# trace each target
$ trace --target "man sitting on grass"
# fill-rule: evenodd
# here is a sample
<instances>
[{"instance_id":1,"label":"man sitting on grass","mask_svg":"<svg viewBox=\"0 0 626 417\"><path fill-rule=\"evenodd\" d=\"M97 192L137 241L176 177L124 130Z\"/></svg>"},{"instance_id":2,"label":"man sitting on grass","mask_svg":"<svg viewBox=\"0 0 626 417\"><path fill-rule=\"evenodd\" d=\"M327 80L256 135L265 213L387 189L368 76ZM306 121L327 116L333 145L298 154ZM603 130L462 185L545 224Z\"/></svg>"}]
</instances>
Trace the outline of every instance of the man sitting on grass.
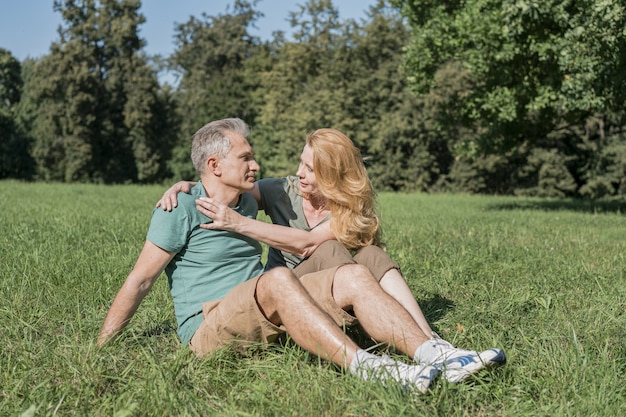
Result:
<instances>
[{"instance_id":1,"label":"man sitting on grass","mask_svg":"<svg viewBox=\"0 0 626 417\"><path fill-rule=\"evenodd\" d=\"M301 347L367 380L395 381L424 393L442 368L455 366L460 369L469 364L468 372L474 372L488 365L505 361L503 352L495 350L487 363L475 352L451 350L426 336L404 308L382 290L367 268L357 264L344 265L296 278L289 269L281 267L264 272L261 263L261 245L256 241L234 232L202 229L199 225L212 221L196 210L195 199L207 196L228 205L242 215L255 218L258 210L257 202L246 192L252 189L259 168L247 139L249 127L240 119L226 119L208 123L193 136L192 159L201 179L189 195L181 196L178 207L170 212L155 209L144 246L135 265L116 296L105 319L98 341L100 346L120 332L130 320L158 277L165 269L173 298L180 340L200 357L226 345L244 349L254 343L272 342L285 331ZM408 364L364 351L342 331L340 327L354 325L357 320L371 337L392 346L415 360L416 364ZM460 361L469 354L470 361Z\"/></svg>"}]
</instances>

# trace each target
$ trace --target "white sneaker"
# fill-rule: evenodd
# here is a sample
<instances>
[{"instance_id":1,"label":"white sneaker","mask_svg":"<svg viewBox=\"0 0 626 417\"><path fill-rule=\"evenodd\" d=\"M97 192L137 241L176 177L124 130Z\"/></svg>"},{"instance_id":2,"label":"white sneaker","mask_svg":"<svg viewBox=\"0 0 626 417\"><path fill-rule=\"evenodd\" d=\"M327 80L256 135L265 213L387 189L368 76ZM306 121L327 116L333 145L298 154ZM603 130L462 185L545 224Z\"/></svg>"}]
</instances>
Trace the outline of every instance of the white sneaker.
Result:
<instances>
[{"instance_id":1,"label":"white sneaker","mask_svg":"<svg viewBox=\"0 0 626 417\"><path fill-rule=\"evenodd\" d=\"M452 349L447 351L432 365L442 372L443 377L450 382L455 383L459 383L471 375L487 367L504 365L506 362L505 352L499 349L493 348L482 352L470 351L458 349Z\"/></svg>"},{"instance_id":2,"label":"white sneaker","mask_svg":"<svg viewBox=\"0 0 626 417\"><path fill-rule=\"evenodd\" d=\"M429 387L439 374L440 370L435 365L426 365L422 364L416 365L410 365L393 359L386 355L382 355L379 359L378 363L372 365L371 368L366 370L367 374L363 379L370 379L374 378L384 382L386 379L391 379L402 384L404 388L410 389L413 388L423 394L427 391Z\"/></svg>"}]
</instances>

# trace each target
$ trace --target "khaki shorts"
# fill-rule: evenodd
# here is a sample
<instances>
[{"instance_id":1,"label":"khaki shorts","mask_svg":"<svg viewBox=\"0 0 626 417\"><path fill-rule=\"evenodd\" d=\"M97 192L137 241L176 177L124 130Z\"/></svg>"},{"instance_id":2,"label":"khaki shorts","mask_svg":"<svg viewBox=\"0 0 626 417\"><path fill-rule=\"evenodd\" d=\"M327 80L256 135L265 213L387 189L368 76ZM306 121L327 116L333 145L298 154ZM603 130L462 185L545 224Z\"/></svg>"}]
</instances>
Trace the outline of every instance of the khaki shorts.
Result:
<instances>
[{"instance_id":1,"label":"khaki shorts","mask_svg":"<svg viewBox=\"0 0 626 417\"><path fill-rule=\"evenodd\" d=\"M283 326L276 326L268 320L261 311L256 301L256 287L261 275L236 286L222 299L204 303L202 307L204 320L190 341L190 347L196 355L202 357L221 347L230 346L237 350L244 350L258 343L269 343L273 342L286 331ZM343 310L335 303L332 294L332 287L336 271L340 266L304 275L299 279L313 299L333 320L339 326L352 326L357 322L356 318Z\"/></svg>"},{"instance_id":2,"label":"khaki shorts","mask_svg":"<svg viewBox=\"0 0 626 417\"><path fill-rule=\"evenodd\" d=\"M298 277L317 271L319 271L341 265L356 263L365 266L370 270L377 281L381 280L385 273L392 269L396 269L400 271L399 265L391 259L387 253L379 247L370 245L362 248L353 256L342 244L335 240L329 240L320 245L314 253L294 268L293 271Z\"/></svg>"}]
</instances>

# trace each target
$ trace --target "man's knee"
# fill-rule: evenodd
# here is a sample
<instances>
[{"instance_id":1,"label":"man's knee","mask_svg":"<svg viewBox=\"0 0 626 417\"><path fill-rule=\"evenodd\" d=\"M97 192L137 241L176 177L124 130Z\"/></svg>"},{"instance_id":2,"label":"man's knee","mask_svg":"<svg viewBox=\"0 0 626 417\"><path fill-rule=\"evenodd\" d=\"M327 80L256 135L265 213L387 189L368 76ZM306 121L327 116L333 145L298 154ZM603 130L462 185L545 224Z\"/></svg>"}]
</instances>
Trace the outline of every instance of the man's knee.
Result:
<instances>
[{"instance_id":1,"label":"man's knee","mask_svg":"<svg viewBox=\"0 0 626 417\"><path fill-rule=\"evenodd\" d=\"M339 267L335 275L335 283L339 280L347 284L353 285L357 287L363 285L376 282L376 280L369 269L366 266L358 264L347 264Z\"/></svg>"},{"instance_id":2,"label":"man's knee","mask_svg":"<svg viewBox=\"0 0 626 417\"><path fill-rule=\"evenodd\" d=\"M285 267L276 267L266 272L259 277L256 290L256 297L259 302L266 301L272 302L273 304L285 297L288 297L295 292L303 291L302 286L298 279L291 270Z\"/></svg>"},{"instance_id":3,"label":"man's knee","mask_svg":"<svg viewBox=\"0 0 626 417\"><path fill-rule=\"evenodd\" d=\"M263 274L262 278L275 280L276 279L280 280L281 279L291 279L295 277L289 268L285 267L276 267L271 269Z\"/></svg>"},{"instance_id":4,"label":"man's knee","mask_svg":"<svg viewBox=\"0 0 626 417\"><path fill-rule=\"evenodd\" d=\"M299 285L298 280L288 268L284 267L277 267L266 272L260 276L256 284L255 295L256 302L262 314L272 323L277 325L280 323L279 312L281 303L284 299L284 297L289 296L291 290L295 285Z\"/></svg>"},{"instance_id":5,"label":"man's knee","mask_svg":"<svg viewBox=\"0 0 626 417\"><path fill-rule=\"evenodd\" d=\"M339 267L336 272L333 280L332 291L332 295L337 305L344 309L351 309L358 298L370 295L372 291L376 291L377 282L368 269L362 265L356 264L350 264Z\"/></svg>"},{"instance_id":6,"label":"man's knee","mask_svg":"<svg viewBox=\"0 0 626 417\"><path fill-rule=\"evenodd\" d=\"M268 291L272 293L282 288L291 281L297 280L294 274L288 268L284 267L276 267L262 274L259 278L257 285L257 294L261 291Z\"/></svg>"}]
</instances>

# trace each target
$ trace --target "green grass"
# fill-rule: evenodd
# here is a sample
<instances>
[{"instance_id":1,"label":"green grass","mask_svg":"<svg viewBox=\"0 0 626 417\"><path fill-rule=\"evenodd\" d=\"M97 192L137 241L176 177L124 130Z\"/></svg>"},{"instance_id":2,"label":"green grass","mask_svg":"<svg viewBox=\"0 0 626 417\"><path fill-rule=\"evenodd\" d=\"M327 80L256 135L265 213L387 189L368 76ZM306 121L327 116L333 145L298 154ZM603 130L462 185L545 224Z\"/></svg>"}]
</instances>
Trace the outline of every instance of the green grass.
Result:
<instances>
[{"instance_id":1,"label":"green grass","mask_svg":"<svg viewBox=\"0 0 626 417\"><path fill-rule=\"evenodd\" d=\"M366 383L343 373L289 343L258 350L245 357L224 349L203 361L195 358L176 338L173 310L165 279L159 280L122 336L104 349L95 348L95 340L112 299L132 267L145 238L152 207L165 188L158 186L118 186L35 184L0 181L0 416L161 416L168 415L285 416L465 416L617 416L626 413L626 285L625 277L626 221L623 204L455 195L380 194L380 207L389 253L399 262L414 293L435 330L459 346L481 349L496 346L506 349L508 365L456 386L438 380L428 394L414 398L397 389Z\"/></svg>"}]
</instances>

